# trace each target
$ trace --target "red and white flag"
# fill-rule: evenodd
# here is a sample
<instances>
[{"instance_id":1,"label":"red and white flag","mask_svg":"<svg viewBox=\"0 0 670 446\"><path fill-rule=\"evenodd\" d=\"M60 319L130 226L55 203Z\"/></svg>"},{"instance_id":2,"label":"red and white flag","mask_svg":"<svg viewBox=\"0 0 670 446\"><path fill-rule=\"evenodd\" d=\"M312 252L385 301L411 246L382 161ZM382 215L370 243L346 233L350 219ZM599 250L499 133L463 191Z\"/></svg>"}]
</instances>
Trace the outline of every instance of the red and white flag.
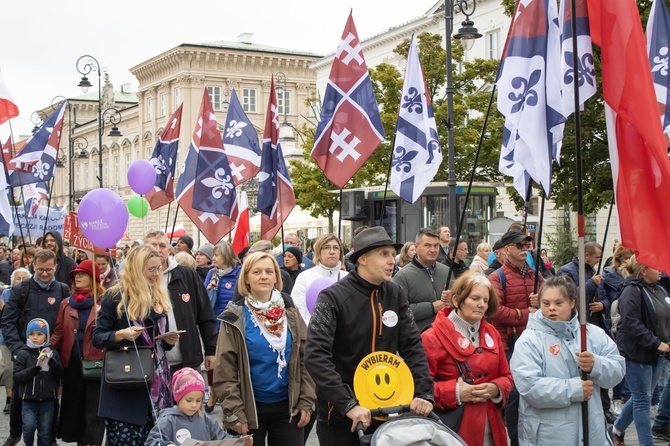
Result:
<instances>
[{"instance_id":1,"label":"red and white flag","mask_svg":"<svg viewBox=\"0 0 670 446\"><path fill-rule=\"evenodd\" d=\"M232 244L232 248L235 254L239 254L242 250L250 245L249 240L250 225L249 220L249 212L247 195L245 191L241 191L239 197L239 212L235 227L235 233Z\"/></svg>"},{"instance_id":2,"label":"red and white flag","mask_svg":"<svg viewBox=\"0 0 670 446\"><path fill-rule=\"evenodd\" d=\"M592 41L601 47L603 96L605 100L608 138L615 195L623 246L635 250L638 262L670 274L670 250L665 249L670 243L670 207L664 205L670 193L670 167L653 84L638 8L634 0L588 0L588 7Z\"/></svg>"},{"instance_id":3,"label":"red and white flag","mask_svg":"<svg viewBox=\"0 0 670 446\"><path fill-rule=\"evenodd\" d=\"M311 155L329 180L339 188L343 188L369 157L384 138L384 132L372 84L353 19L350 13L338 48L334 59L324 97L322 110Z\"/></svg>"},{"instance_id":4,"label":"red and white flag","mask_svg":"<svg viewBox=\"0 0 670 446\"><path fill-rule=\"evenodd\" d=\"M14 102L13 98L6 85L3 78L0 69L0 124L2 124L8 120L15 117L19 116L19 110L17 106Z\"/></svg>"}]
</instances>

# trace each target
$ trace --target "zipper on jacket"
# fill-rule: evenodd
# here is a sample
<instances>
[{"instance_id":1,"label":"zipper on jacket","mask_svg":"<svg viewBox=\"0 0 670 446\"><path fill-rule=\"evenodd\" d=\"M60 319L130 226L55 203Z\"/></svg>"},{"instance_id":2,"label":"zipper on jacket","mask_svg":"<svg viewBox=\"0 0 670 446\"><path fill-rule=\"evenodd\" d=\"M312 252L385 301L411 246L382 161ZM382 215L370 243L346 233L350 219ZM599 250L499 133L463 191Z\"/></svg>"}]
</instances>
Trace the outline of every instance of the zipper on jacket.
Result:
<instances>
[{"instance_id":1,"label":"zipper on jacket","mask_svg":"<svg viewBox=\"0 0 670 446\"><path fill-rule=\"evenodd\" d=\"M242 339L242 344L243 344L247 354L246 357L247 368L248 372L247 372L249 383L252 383L250 366L248 349L246 345L245 335L243 331L238 327L234 324L224 320L222 322L226 324L226 332L229 333L228 326L235 327L240 334ZM253 383L252 385L252 395L251 393L252 402L251 406L253 409L256 421L258 424L258 415L256 409L256 404L255 399L253 395ZM241 317L245 316L243 307ZM249 418L247 415L247 423L249 423ZM240 395L241 393L241 387L240 389Z\"/></svg>"},{"instance_id":2,"label":"zipper on jacket","mask_svg":"<svg viewBox=\"0 0 670 446\"><path fill-rule=\"evenodd\" d=\"M370 303L373 321L372 326L372 339L371 352L376 352L376 343L377 321L377 316L375 306L375 297L378 290L374 290L370 295Z\"/></svg>"}]
</instances>

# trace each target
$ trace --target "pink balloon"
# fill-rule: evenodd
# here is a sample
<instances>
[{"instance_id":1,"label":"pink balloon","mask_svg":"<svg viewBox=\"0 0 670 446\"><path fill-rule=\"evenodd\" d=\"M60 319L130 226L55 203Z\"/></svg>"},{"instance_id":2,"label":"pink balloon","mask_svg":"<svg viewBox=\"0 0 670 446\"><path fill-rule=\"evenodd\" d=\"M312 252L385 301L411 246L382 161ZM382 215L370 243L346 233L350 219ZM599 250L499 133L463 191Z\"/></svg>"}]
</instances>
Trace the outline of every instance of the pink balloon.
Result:
<instances>
[{"instance_id":1,"label":"pink balloon","mask_svg":"<svg viewBox=\"0 0 670 446\"><path fill-rule=\"evenodd\" d=\"M310 314L312 314L314 310L318 295L324 290L336 282L335 280L327 277L320 277L315 280L307 287L306 294L306 305Z\"/></svg>"},{"instance_id":2,"label":"pink balloon","mask_svg":"<svg viewBox=\"0 0 670 446\"><path fill-rule=\"evenodd\" d=\"M131 164L127 173L128 184L134 192L140 195L144 195L150 191L154 186L156 179L156 173L153 165L148 160L137 160Z\"/></svg>"},{"instance_id":3,"label":"pink balloon","mask_svg":"<svg viewBox=\"0 0 670 446\"><path fill-rule=\"evenodd\" d=\"M125 204L118 194L109 189L101 188L97 188L87 193L80 202L78 210L78 219L81 230L86 237L95 245L102 248L108 248L115 247L117 243L122 237L126 229L128 221L128 211Z\"/></svg>"}]
</instances>

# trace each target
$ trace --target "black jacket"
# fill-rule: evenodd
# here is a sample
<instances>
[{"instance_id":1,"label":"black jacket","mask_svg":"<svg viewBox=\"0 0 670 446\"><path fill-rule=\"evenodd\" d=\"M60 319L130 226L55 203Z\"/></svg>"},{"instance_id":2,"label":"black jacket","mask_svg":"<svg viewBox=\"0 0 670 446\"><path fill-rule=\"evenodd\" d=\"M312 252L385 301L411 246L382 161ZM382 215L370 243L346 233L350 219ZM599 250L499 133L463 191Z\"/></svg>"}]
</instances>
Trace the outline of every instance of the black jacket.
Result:
<instances>
[{"instance_id":1,"label":"black jacket","mask_svg":"<svg viewBox=\"0 0 670 446\"><path fill-rule=\"evenodd\" d=\"M168 291L173 307L174 314L178 329L186 331L180 335L179 343L183 367L198 368L203 361L200 337L202 342L206 356L214 356L216 352L217 333L216 328L216 317L212 308L208 295L201 278L195 271L182 265L178 265L170 271L168 286Z\"/></svg>"},{"instance_id":2,"label":"black jacket","mask_svg":"<svg viewBox=\"0 0 670 446\"><path fill-rule=\"evenodd\" d=\"M485 276L489 276L498 269L502 267L502 265L497 258L489 265L489 267L484 272Z\"/></svg>"},{"instance_id":3,"label":"black jacket","mask_svg":"<svg viewBox=\"0 0 670 446\"><path fill-rule=\"evenodd\" d=\"M26 331L28 322L35 318L42 318L46 320L51 330L55 328L60 305L62 299L69 297L69 288L56 281L52 282L46 290L39 286L33 277L12 287L9 299L3 311L1 325L5 343L15 357L19 350L26 347ZM24 282L29 282L29 289L25 304L21 307L21 290Z\"/></svg>"},{"instance_id":4,"label":"black jacket","mask_svg":"<svg viewBox=\"0 0 670 446\"><path fill-rule=\"evenodd\" d=\"M65 284L71 287L71 280L69 274L77 265L76 261L64 253L62 237L60 233L56 231L46 232L45 235L49 234L55 238L57 242L59 250L57 254L57 267L55 275L56 280Z\"/></svg>"},{"instance_id":5,"label":"black jacket","mask_svg":"<svg viewBox=\"0 0 670 446\"><path fill-rule=\"evenodd\" d=\"M447 266L451 269L454 279L458 278L464 273L469 270L468 265L464 262L452 262L451 257L448 257L444 263Z\"/></svg>"},{"instance_id":6,"label":"black jacket","mask_svg":"<svg viewBox=\"0 0 670 446\"><path fill-rule=\"evenodd\" d=\"M427 360L418 329L414 322L405 291L397 284L389 281L377 286L363 280L355 270L320 293L308 329L305 364L317 387L318 419L339 427L351 427L351 422L345 413L358 404L353 391L353 379L356 367L365 356L374 351L385 351L397 354L403 358L411 370L415 385L414 395L433 402L433 382L429 373ZM382 325L382 315L386 316L393 311L397 317L397 324Z\"/></svg>"},{"instance_id":7,"label":"black jacket","mask_svg":"<svg viewBox=\"0 0 670 446\"><path fill-rule=\"evenodd\" d=\"M53 350L52 362L48 371L41 371L36 364L41 348L25 348L20 351L17 356L14 363L13 376L14 383L19 385L19 394L23 400L32 401L43 401L58 399L59 384L59 380L63 375L63 369L58 352Z\"/></svg>"},{"instance_id":8,"label":"black jacket","mask_svg":"<svg viewBox=\"0 0 670 446\"><path fill-rule=\"evenodd\" d=\"M621 315L621 319L617 327L617 344L622 355L628 360L641 364L653 365L657 363L658 359L657 349L661 342L657 335L657 320L650 297L643 289L649 285L640 279L626 279L623 290L619 298L618 308Z\"/></svg>"}]
</instances>

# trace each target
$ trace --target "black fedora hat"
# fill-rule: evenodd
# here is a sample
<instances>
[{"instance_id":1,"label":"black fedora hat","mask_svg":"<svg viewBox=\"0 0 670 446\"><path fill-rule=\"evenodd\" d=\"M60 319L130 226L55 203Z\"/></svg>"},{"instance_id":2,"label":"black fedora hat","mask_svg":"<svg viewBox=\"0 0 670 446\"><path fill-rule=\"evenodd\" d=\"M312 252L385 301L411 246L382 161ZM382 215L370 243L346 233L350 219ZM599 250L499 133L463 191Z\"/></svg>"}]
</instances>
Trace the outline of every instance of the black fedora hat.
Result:
<instances>
[{"instance_id":1,"label":"black fedora hat","mask_svg":"<svg viewBox=\"0 0 670 446\"><path fill-rule=\"evenodd\" d=\"M388 246L393 246L396 251L400 249L403 245L394 243L392 241L383 227L373 227L363 231L354 237L353 242L354 251L350 256L350 260L355 264L360 256L376 248Z\"/></svg>"}]
</instances>

